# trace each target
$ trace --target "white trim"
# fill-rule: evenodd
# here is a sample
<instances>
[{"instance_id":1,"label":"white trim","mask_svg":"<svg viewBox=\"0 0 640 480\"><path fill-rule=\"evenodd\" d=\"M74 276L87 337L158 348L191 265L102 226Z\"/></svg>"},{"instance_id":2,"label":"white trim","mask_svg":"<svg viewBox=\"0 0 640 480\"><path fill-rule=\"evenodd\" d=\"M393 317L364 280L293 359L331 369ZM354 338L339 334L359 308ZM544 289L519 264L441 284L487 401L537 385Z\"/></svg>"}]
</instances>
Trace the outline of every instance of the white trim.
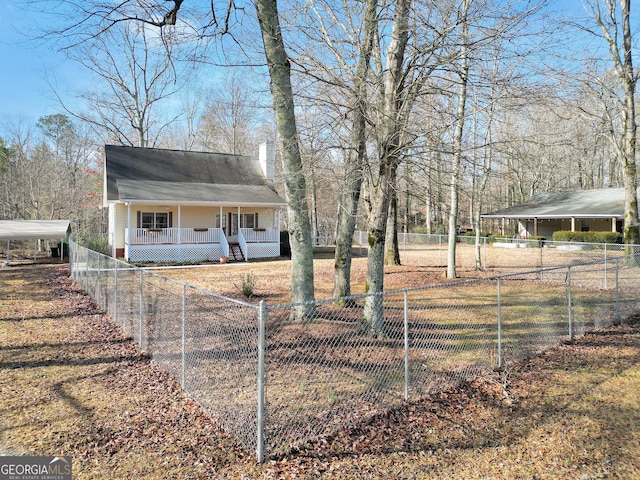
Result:
<instances>
[{"instance_id":1,"label":"white trim","mask_svg":"<svg viewBox=\"0 0 640 480\"><path fill-rule=\"evenodd\" d=\"M107 203L123 204L132 203L136 205L166 205L179 206L177 205L192 206L215 207L217 206L226 207L234 206L251 207L261 207L265 208L270 207L278 207L282 208L286 207L286 203L268 203L246 202L208 202L186 201L180 201L154 200L121 199L116 201L110 201Z\"/></svg>"}]
</instances>

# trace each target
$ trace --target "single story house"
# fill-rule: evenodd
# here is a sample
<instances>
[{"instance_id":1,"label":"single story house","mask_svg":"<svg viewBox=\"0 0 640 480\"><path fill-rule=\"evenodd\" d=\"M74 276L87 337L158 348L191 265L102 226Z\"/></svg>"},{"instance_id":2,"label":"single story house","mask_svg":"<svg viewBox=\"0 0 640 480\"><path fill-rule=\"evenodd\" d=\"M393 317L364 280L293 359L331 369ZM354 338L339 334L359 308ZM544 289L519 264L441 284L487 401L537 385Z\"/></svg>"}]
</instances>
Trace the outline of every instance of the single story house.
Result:
<instances>
[{"instance_id":1,"label":"single story house","mask_svg":"<svg viewBox=\"0 0 640 480\"><path fill-rule=\"evenodd\" d=\"M604 188L588 190L557 192L541 192L532 196L527 202L497 211L480 215L484 219L500 219L501 234L507 235L511 233L518 238L527 238L533 236L543 236L551 240L554 231L603 231L622 232L624 215L624 188ZM516 223L514 231L506 232L505 220L512 220Z\"/></svg>"},{"instance_id":2,"label":"single story house","mask_svg":"<svg viewBox=\"0 0 640 480\"><path fill-rule=\"evenodd\" d=\"M280 256L280 215L286 203L273 188L274 164L274 145L268 142L261 145L257 157L227 154L109 145L105 145L104 190L104 202L108 212L108 240L113 256L136 262L157 262L162 261L183 262L243 260Z\"/></svg>"}]
</instances>

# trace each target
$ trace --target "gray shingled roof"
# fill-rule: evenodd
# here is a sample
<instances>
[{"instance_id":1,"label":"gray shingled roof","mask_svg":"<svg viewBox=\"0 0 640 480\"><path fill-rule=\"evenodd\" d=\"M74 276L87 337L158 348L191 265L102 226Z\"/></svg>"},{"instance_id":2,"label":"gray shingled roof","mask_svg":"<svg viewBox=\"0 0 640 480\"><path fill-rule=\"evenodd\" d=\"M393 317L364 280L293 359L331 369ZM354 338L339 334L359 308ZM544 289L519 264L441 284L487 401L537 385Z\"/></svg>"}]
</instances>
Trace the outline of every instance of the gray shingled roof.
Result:
<instances>
[{"instance_id":1,"label":"gray shingled roof","mask_svg":"<svg viewBox=\"0 0 640 480\"><path fill-rule=\"evenodd\" d=\"M624 210L624 188L618 188L599 189L562 192L543 192L535 194L525 203L493 212L480 215L484 218L514 218L518 219L533 218L614 218L612 217L623 218Z\"/></svg>"},{"instance_id":2,"label":"gray shingled roof","mask_svg":"<svg viewBox=\"0 0 640 480\"><path fill-rule=\"evenodd\" d=\"M120 201L138 201L195 203L220 202L238 204L271 204L275 206L284 204L280 196L274 191L263 185L210 184L206 183L190 183L185 188L185 183L173 182L129 180L118 180L117 184Z\"/></svg>"},{"instance_id":3,"label":"gray shingled roof","mask_svg":"<svg viewBox=\"0 0 640 480\"><path fill-rule=\"evenodd\" d=\"M106 145L105 149L106 201L153 201L195 203L217 203L285 205L284 201L265 180L258 159L253 157L227 154Z\"/></svg>"}]
</instances>

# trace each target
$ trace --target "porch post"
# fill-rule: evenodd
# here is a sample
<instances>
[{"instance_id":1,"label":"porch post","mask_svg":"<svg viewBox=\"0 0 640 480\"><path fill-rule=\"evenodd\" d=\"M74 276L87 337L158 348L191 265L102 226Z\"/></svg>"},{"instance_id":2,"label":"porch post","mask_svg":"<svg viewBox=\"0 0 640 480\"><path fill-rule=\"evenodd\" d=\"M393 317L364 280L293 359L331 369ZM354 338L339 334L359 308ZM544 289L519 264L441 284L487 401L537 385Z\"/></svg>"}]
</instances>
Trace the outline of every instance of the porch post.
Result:
<instances>
[{"instance_id":1,"label":"porch post","mask_svg":"<svg viewBox=\"0 0 640 480\"><path fill-rule=\"evenodd\" d=\"M127 202L127 234L126 243L128 247L129 256L130 258L131 248L131 202ZM129 258L126 259L129 260Z\"/></svg>"},{"instance_id":2,"label":"porch post","mask_svg":"<svg viewBox=\"0 0 640 480\"><path fill-rule=\"evenodd\" d=\"M538 236L538 221L537 217L534 217L534 236Z\"/></svg>"},{"instance_id":3,"label":"porch post","mask_svg":"<svg viewBox=\"0 0 640 480\"><path fill-rule=\"evenodd\" d=\"M241 218L240 220L241 209L239 205L237 208L237 227L238 235L240 234Z\"/></svg>"},{"instance_id":4,"label":"porch post","mask_svg":"<svg viewBox=\"0 0 640 480\"><path fill-rule=\"evenodd\" d=\"M182 261L181 230L181 206L182 205L178 204L178 227L177 238L178 248L177 246L178 260L179 262L183 262Z\"/></svg>"},{"instance_id":5,"label":"porch post","mask_svg":"<svg viewBox=\"0 0 640 480\"><path fill-rule=\"evenodd\" d=\"M179 203L178 208L178 231L177 240L178 244L181 244L181 206Z\"/></svg>"},{"instance_id":6,"label":"porch post","mask_svg":"<svg viewBox=\"0 0 640 480\"><path fill-rule=\"evenodd\" d=\"M617 221L616 217L612 217L612 222L611 231L615 233L616 231L617 233Z\"/></svg>"},{"instance_id":7,"label":"porch post","mask_svg":"<svg viewBox=\"0 0 640 480\"><path fill-rule=\"evenodd\" d=\"M573 232L577 231L575 230L576 226L576 221L575 217L571 217L571 231Z\"/></svg>"}]
</instances>

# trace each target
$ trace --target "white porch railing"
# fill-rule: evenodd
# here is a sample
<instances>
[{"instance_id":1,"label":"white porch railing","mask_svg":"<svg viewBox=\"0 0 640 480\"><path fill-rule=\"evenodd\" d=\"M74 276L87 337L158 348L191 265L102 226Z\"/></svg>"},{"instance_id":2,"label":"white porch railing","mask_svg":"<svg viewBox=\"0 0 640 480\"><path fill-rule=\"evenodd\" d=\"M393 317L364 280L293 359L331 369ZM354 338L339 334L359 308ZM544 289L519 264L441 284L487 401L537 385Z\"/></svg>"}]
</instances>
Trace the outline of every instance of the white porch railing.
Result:
<instances>
[{"instance_id":1,"label":"white porch railing","mask_svg":"<svg viewBox=\"0 0 640 480\"><path fill-rule=\"evenodd\" d=\"M247 242L244 235L244 230L247 230L245 229L240 229L239 233L238 234L238 242L243 255L245 259L248 259L249 257Z\"/></svg>"},{"instance_id":2,"label":"white porch railing","mask_svg":"<svg viewBox=\"0 0 640 480\"><path fill-rule=\"evenodd\" d=\"M182 244L189 243L194 244L203 244L220 243L220 239L223 234L220 228L172 228L154 229L136 228L131 230L131 235L129 243L134 245ZM125 238L129 238L128 233L128 229L125 229Z\"/></svg>"},{"instance_id":3,"label":"white porch railing","mask_svg":"<svg viewBox=\"0 0 640 480\"><path fill-rule=\"evenodd\" d=\"M229 242L222 229L216 228L175 228L153 229L133 228L129 233L129 229L125 229L125 257L130 260L137 261L187 261L214 260L222 256L229 256ZM280 255L279 229L250 229L242 228L237 237L245 259L275 257Z\"/></svg>"},{"instance_id":4,"label":"white porch railing","mask_svg":"<svg viewBox=\"0 0 640 480\"><path fill-rule=\"evenodd\" d=\"M261 229L241 228L240 231L242 235L247 243L279 243L279 230L271 228L265 229Z\"/></svg>"}]
</instances>

